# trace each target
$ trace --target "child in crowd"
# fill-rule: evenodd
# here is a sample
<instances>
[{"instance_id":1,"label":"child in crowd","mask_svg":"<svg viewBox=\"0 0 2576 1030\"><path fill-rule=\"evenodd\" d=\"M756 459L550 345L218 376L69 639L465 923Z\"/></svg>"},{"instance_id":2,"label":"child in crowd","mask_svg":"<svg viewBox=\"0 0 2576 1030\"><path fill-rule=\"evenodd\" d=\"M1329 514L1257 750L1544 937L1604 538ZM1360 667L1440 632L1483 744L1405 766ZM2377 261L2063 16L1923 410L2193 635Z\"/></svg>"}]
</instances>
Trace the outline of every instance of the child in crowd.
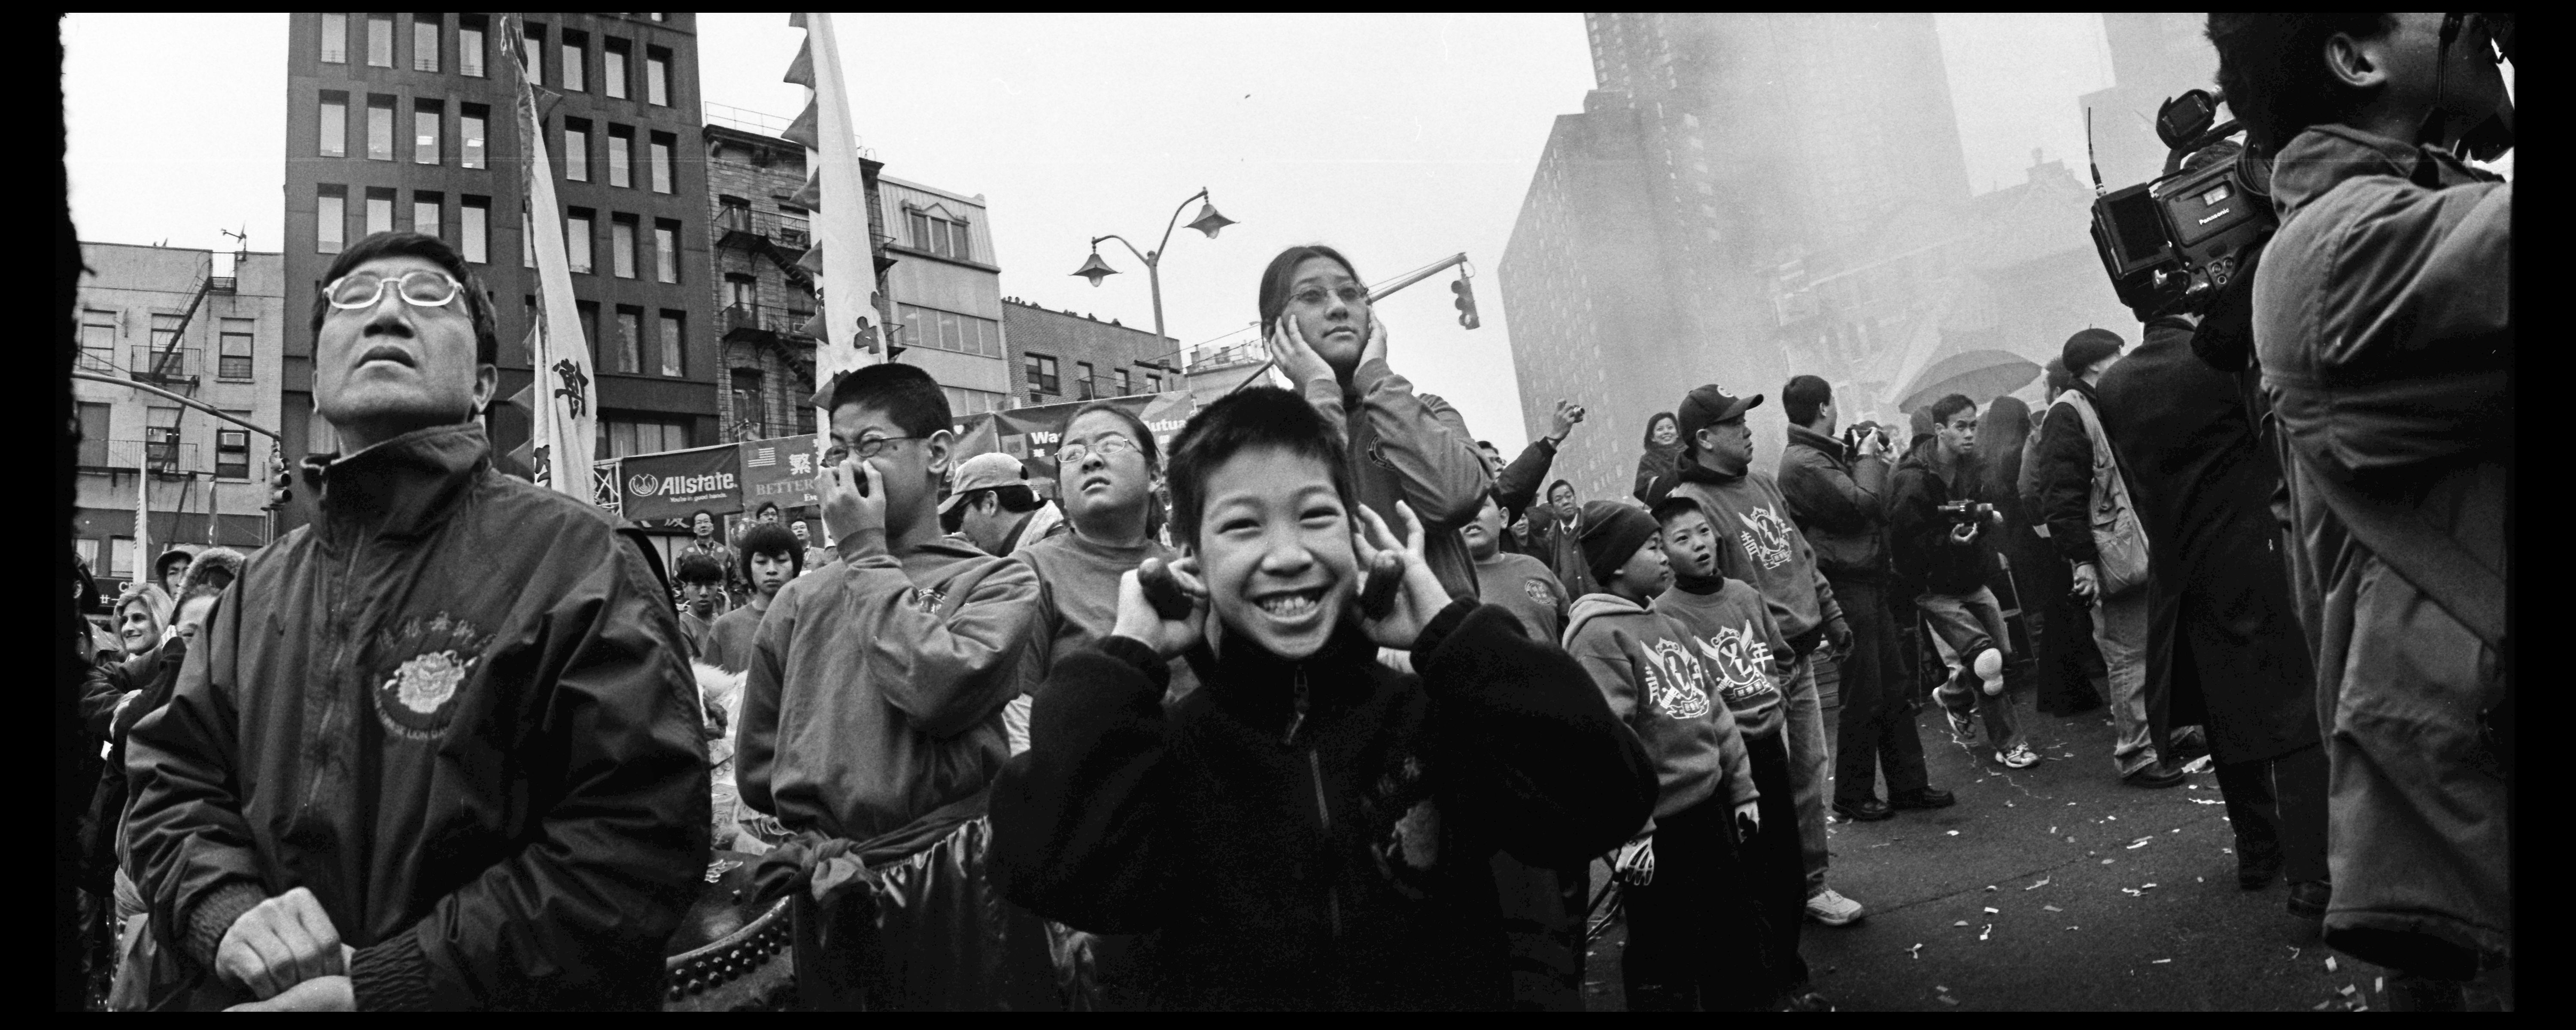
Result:
<instances>
[{"instance_id":1,"label":"child in crowd","mask_svg":"<svg viewBox=\"0 0 2576 1030\"><path fill-rule=\"evenodd\" d=\"M1628 1007L1635 1011L1753 1010L1768 1000L1764 932L1746 891L1738 847L1750 846L1764 819L1742 735L1728 706L1712 696L1712 681L1686 628L1654 607L1672 577L1653 517L1621 502L1594 501L1581 510L1581 545L1589 579L1603 589L1576 599L1565 643L1609 704L1643 744L1656 769L1659 789L1652 820L1619 855L1614 871L1624 884L1629 936L1621 963Z\"/></svg>"},{"instance_id":2,"label":"child in crowd","mask_svg":"<svg viewBox=\"0 0 2576 1030\"><path fill-rule=\"evenodd\" d=\"M840 560L779 590L759 624L748 666L736 757L742 802L779 819L788 830L862 842L896 830L986 789L1008 754L999 711L1015 690L1020 650L1033 631L1036 578L1023 564L943 540L936 515L937 491L952 459L951 414L938 382L918 367L875 363L835 377L815 398L829 412L830 447L819 480L827 529L837 543Z\"/></svg>"},{"instance_id":3,"label":"child in crowd","mask_svg":"<svg viewBox=\"0 0 2576 1030\"><path fill-rule=\"evenodd\" d=\"M708 642L708 635L717 616L717 601L722 592L725 572L716 558L708 554L695 551L683 551L678 557L673 575L680 586L683 602L679 619L684 637L690 648L690 658L695 661L703 656Z\"/></svg>"},{"instance_id":4,"label":"child in crowd","mask_svg":"<svg viewBox=\"0 0 2576 1030\"><path fill-rule=\"evenodd\" d=\"M992 797L993 871L1007 896L1047 917L1096 933L1161 932L1146 962L1163 1006L1200 1009L1497 1009L1513 998L1490 858L1498 848L1548 868L1579 862L1628 838L1653 805L1652 767L1568 655L1528 636L1510 612L1450 596L1423 557L1427 534L1407 505L1396 506L1404 538L1356 503L1339 435L1302 397L1276 388L1250 388L1202 408L1177 438L1170 461L1173 536L1185 552L1155 594L1181 611L1166 615L1138 572L1122 573L1113 630L1097 647L1057 658L1032 710L1032 750L1012 759ZM1166 708L1170 659L1199 647L1211 652L1200 690ZM1363 568L1400 576L1393 596L1376 615L1359 611ZM1411 649L1419 676L1374 661L1379 646Z\"/></svg>"},{"instance_id":5,"label":"child in crowd","mask_svg":"<svg viewBox=\"0 0 2576 1030\"><path fill-rule=\"evenodd\" d=\"M1473 520L1460 530L1475 569L1481 601L1510 609L1537 640L1560 640L1569 605L1557 576L1547 564L1531 556L1506 550L1502 508L1495 494L1490 490Z\"/></svg>"},{"instance_id":6,"label":"child in crowd","mask_svg":"<svg viewBox=\"0 0 2576 1030\"><path fill-rule=\"evenodd\" d=\"M1148 558L1173 561L1178 553L1149 536L1161 456L1152 433L1138 417L1113 403L1095 403L1078 410L1068 422L1059 451L1057 494L1063 500L1069 531L1025 544L1013 555L1036 571L1039 584L1038 630L1023 657L1023 693L1005 708L1005 723L1014 755L1028 748L1028 712L1055 659L1090 648L1109 635L1115 622L1118 580ZM1186 661L1170 663L1170 699L1177 700L1196 686L1196 677Z\"/></svg>"},{"instance_id":7,"label":"child in crowd","mask_svg":"<svg viewBox=\"0 0 2576 1030\"><path fill-rule=\"evenodd\" d=\"M1800 1011L1829 1008L1808 990L1810 978L1798 947L1807 887L1788 754L1783 732L1782 684L1792 653L1761 593L1750 584L1723 576L1716 555L1721 542L1705 511L1687 497L1669 497L1653 510L1674 578L1653 606L1684 629L1742 738L1759 800L1760 821L1767 829L1740 848L1744 888L1763 918L1772 998Z\"/></svg>"},{"instance_id":8,"label":"child in crowd","mask_svg":"<svg viewBox=\"0 0 2576 1030\"><path fill-rule=\"evenodd\" d=\"M702 659L731 673L743 673L749 661L757 628L782 587L803 572L803 549L790 531L773 522L759 522L747 529L738 540L738 575L750 588L747 604L717 618L704 639Z\"/></svg>"}]
</instances>

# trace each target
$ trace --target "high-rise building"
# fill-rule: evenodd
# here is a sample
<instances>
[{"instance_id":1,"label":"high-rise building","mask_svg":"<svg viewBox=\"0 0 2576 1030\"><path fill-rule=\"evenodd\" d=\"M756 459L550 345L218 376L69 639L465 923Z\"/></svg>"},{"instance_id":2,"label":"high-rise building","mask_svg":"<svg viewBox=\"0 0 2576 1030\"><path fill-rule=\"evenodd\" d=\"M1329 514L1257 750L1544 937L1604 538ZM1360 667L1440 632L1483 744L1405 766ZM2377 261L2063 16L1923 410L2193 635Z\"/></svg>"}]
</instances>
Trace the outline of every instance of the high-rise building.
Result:
<instances>
[{"instance_id":1,"label":"high-rise building","mask_svg":"<svg viewBox=\"0 0 2576 1030\"><path fill-rule=\"evenodd\" d=\"M349 242L393 228L434 234L456 246L482 279L498 318L501 398L511 398L534 381L527 344L537 291L520 179L527 160L516 109L517 61L525 59L538 92L539 118L554 177L582 330L593 351L601 458L719 442L717 337L710 276L706 167L682 143L700 138L701 115L693 14L299 13L290 16L284 263L290 310L309 311L327 265ZM337 447L328 425L312 411L312 329L300 322L287 330L281 404L289 460ZM496 456L525 445L531 428L525 407L496 402L488 416Z\"/></svg>"},{"instance_id":2,"label":"high-rise building","mask_svg":"<svg viewBox=\"0 0 2576 1030\"><path fill-rule=\"evenodd\" d=\"M2114 190L2159 176L2168 151L2154 130L2154 118L2165 100L2191 89L2213 90L2218 57L2205 35L2205 13L2105 12L2100 16L2113 67L2113 86L2079 97L2080 108L2089 113L2092 156L2106 187Z\"/></svg>"},{"instance_id":3,"label":"high-rise building","mask_svg":"<svg viewBox=\"0 0 2576 1030\"><path fill-rule=\"evenodd\" d=\"M246 252L220 256L206 250L84 242L76 312L79 322L78 370L138 383L194 400L266 429L277 426L282 346L289 327L280 254ZM73 544L110 594L169 547L221 545L248 552L270 541L267 494L274 440L137 387L75 379L72 384L78 430ZM148 490L147 554L135 554L137 490Z\"/></svg>"},{"instance_id":4,"label":"high-rise building","mask_svg":"<svg viewBox=\"0 0 2576 1030\"><path fill-rule=\"evenodd\" d=\"M1588 498L1627 493L1648 416L1672 408L1691 385L1714 381L1736 393L1774 395L1792 372L1783 305L1812 254L1866 246L1913 207L1964 203L1969 192L1937 34L1929 14L1643 14L1586 14L1597 84L1577 114L1558 117L1497 274L1509 319L1527 432L1540 433L1556 398L1572 398L1596 413L1595 423L1571 437L1556 466ZM1774 400L1754 414L1757 467L1775 461L1785 423Z\"/></svg>"}]
</instances>

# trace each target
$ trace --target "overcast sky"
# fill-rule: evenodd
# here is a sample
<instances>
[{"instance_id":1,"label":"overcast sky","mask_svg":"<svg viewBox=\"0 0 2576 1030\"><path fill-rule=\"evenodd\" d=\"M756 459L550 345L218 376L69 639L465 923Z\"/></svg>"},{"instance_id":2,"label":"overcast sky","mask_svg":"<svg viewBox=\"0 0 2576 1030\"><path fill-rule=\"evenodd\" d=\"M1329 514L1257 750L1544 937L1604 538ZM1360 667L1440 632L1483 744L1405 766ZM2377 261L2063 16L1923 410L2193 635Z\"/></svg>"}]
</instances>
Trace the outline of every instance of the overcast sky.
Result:
<instances>
[{"instance_id":1,"label":"overcast sky","mask_svg":"<svg viewBox=\"0 0 2576 1030\"><path fill-rule=\"evenodd\" d=\"M1150 328L1153 316L1143 267L1122 248L1106 243L1102 257L1122 272L1097 289L1072 276L1092 235L1117 232L1150 249L1175 205L1204 186L1234 225L1215 241L1181 229L1163 266L1167 328L1186 346L1242 330L1255 316L1257 276L1269 257L1286 245L1323 241L1344 250L1372 282L1464 250L1474 263L1483 328L1457 327L1444 275L1385 303L1396 369L1457 405L1477 434L1513 449L1524 439L1496 267L1554 117L1578 111L1593 79L1580 15L850 15L836 16L860 137L897 177L987 199L1004 294ZM253 250L279 250L285 109L285 15L78 14L64 18L73 215L82 239L230 249L216 229L248 227ZM2035 147L2052 159L2081 154L2082 130L2073 97L2110 81L2095 15L1941 15L1944 49L1974 190L2018 184ZM803 35L780 14L701 14L698 21L703 98L787 118L802 108L802 89L778 81Z\"/></svg>"}]
</instances>

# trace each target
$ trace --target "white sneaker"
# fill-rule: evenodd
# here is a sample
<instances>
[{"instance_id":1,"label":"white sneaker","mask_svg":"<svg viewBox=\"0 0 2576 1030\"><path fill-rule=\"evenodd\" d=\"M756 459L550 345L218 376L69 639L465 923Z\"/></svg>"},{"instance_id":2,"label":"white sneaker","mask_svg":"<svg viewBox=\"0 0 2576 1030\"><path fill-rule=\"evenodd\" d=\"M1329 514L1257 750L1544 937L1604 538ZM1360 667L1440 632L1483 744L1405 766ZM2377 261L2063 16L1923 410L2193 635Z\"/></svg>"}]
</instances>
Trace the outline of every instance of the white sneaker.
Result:
<instances>
[{"instance_id":1,"label":"white sneaker","mask_svg":"<svg viewBox=\"0 0 2576 1030\"><path fill-rule=\"evenodd\" d=\"M1996 753L1996 761L2004 766L2015 769L2026 768L2036 764L2041 760L2039 755L2026 744L2014 746L2010 751L2000 751Z\"/></svg>"},{"instance_id":2,"label":"white sneaker","mask_svg":"<svg viewBox=\"0 0 2576 1030\"><path fill-rule=\"evenodd\" d=\"M1809 918L1828 926L1841 927L1855 922L1863 917L1865 910L1861 904L1845 897L1828 888L1806 900L1806 913Z\"/></svg>"}]
</instances>

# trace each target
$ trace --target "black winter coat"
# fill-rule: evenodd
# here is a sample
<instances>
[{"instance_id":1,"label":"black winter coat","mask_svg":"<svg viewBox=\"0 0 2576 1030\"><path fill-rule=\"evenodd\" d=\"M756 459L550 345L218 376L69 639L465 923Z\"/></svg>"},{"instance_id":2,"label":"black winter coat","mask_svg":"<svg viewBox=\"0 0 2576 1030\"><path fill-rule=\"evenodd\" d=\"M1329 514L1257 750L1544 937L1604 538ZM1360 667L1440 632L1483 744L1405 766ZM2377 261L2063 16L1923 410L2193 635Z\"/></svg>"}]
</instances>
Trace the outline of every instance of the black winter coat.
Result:
<instances>
[{"instance_id":1,"label":"black winter coat","mask_svg":"<svg viewBox=\"0 0 2576 1030\"><path fill-rule=\"evenodd\" d=\"M1976 487L1983 473L1973 460L1962 460L1952 474L1964 488L1956 489L1928 464L1924 456L1938 444L1925 441L1901 460L1891 480L1887 525L1900 588L1955 595L1969 594L1987 586L1988 572L1995 567L1993 543L2001 528L1988 523L1971 544L1961 544L1949 535L1957 524L1937 509L1954 499L1971 500L1979 496Z\"/></svg>"},{"instance_id":2,"label":"black winter coat","mask_svg":"<svg viewBox=\"0 0 2576 1030\"><path fill-rule=\"evenodd\" d=\"M1431 621L1412 649L1419 676L1389 670L1357 628L1347 625L1317 655L1293 664L1230 636L1199 690L1167 712L1161 703L1168 666L1138 641L1116 636L1056 664L1032 714L1032 749L1012 760L993 788L993 869L1007 898L1080 930L1109 933L1157 931L1148 974L1164 1006L1212 1009L1503 1009L1512 1001L1506 942L1490 859L1498 848L1533 866L1573 866L1614 848L1646 823L1657 794L1648 757L1567 653L1531 639L1507 609L1458 600Z\"/></svg>"},{"instance_id":3,"label":"black winter coat","mask_svg":"<svg viewBox=\"0 0 2576 1030\"><path fill-rule=\"evenodd\" d=\"M2269 503L2281 483L2281 471L2237 380L2211 368L2192 353L2190 324L2161 319L2148 325L2143 344L2105 372L2096 390L2106 414L2122 428L2115 441L2150 547L2149 612L2146 699L2159 749L2172 726L2204 721L2214 758L2226 764L2272 758L2318 742L2313 671L2293 605L2279 529Z\"/></svg>"},{"instance_id":4,"label":"black winter coat","mask_svg":"<svg viewBox=\"0 0 2576 1030\"><path fill-rule=\"evenodd\" d=\"M2062 394L2041 427L2036 475L2041 509L2033 514L2039 523L2049 527L2049 540L2059 557L2071 565L2098 562L2099 553L2092 531L2093 443L2083 420ZM2112 436L2114 457L2119 457L2118 442L2126 425L2105 408L2095 387L2077 379L2069 389L2091 399L2105 431Z\"/></svg>"}]
</instances>

